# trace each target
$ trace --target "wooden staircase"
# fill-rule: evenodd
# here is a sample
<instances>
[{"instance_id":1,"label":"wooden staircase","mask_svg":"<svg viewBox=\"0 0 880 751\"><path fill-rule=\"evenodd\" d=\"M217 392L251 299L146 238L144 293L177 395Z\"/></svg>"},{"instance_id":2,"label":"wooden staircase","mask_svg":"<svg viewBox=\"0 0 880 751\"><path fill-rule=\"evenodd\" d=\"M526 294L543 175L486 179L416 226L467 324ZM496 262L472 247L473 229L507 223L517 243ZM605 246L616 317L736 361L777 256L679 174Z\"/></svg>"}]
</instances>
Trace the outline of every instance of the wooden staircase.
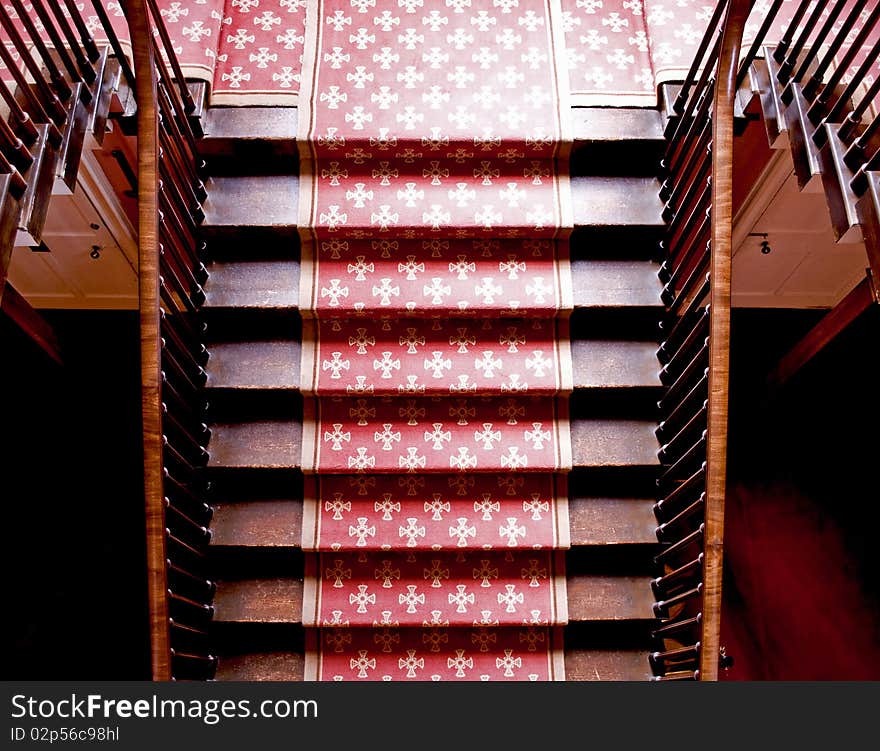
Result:
<instances>
[{"instance_id":1,"label":"wooden staircase","mask_svg":"<svg viewBox=\"0 0 880 751\"><path fill-rule=\"evenodd\" d=\"M299 546L302 515L302 476L300 472L301 400L297 390L301 325L298 308L296 111L291 109L212 109L206 115L201 150L209 166L203 235L211 261L203 306L210 356L207 366L210 502L213 507L208 565L217 586L211 628L219 680L295 680L303 678L303 631L299 622L302 596L303 559ZM575 309L571 321L575 390L571 402L574 469L569 479L571 542L567 563L570 623L566 630L566 675L569 680L647 680L650 676L651 629L657 625L652 587L657 549L654 482L659 471L656 404L662 389L656 356L661 285L657 275L658 242L664 227L656 174L663 143L661 116L656 110L574 110L575 142L571 164L576 227L571 244Z\"/></svg>"}]
</instances>

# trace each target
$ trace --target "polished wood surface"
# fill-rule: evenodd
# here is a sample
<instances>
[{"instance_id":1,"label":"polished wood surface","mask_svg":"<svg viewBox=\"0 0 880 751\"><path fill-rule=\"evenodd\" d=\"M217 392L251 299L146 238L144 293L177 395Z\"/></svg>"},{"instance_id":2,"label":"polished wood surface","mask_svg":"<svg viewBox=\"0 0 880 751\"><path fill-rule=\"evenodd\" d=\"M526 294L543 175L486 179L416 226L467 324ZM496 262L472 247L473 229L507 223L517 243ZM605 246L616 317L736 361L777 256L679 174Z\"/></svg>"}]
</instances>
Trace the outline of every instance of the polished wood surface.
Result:
<instances>
[{"instance_id":1,"label":"polished wood surface","mask_svg":"<svg viewBox=\"0 0 880 751\"><path fill-rule=\"evenodd\" d=\"M731 0L722 33L713 104L712 196L711 315L710 328L708 421L703 584L703 617L700 658L700 676L702 680L717 680L719 668L724 532L724 503L726 491L730 332L734 110L742 36L751 5L747 0Z\"/></svg>"},{"instance_id":2,"label":"polished wood surface","mask_svg":"<svg viewBox=\"0 0 880 751\"><path fill-rule=\"evenodd\" d=\"M158 129L157 86L155 80L151 30L143 0L132 0L128 5L127 17L131 32L135 72L138 83L137 97L138 147L138 200L139 278L144 482L147 547L148 589L153 680L164 681L171 679L170 639L168 617L165 529L165 508L163 502L163 457L160 384L161 378L160 333L158 181Z\"/></svg>"}]
</instances>

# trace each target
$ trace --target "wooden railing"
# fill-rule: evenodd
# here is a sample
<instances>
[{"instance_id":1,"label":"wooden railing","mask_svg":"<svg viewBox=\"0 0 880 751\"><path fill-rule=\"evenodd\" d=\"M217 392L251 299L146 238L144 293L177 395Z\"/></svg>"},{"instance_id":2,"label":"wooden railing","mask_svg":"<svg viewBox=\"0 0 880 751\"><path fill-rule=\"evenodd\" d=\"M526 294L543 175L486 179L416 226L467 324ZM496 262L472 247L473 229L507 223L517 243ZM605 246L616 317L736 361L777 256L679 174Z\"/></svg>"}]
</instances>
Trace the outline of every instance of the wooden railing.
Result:
<instances>
[{"instance_id":1,"label":"wooden railing","mask_svg":"<svg viewBox=\"0 0 880 751\"><path fill-rule=\"evenodd\" d=\"M197 235L206 191L199 175L200 160L191 120L193 103L178 66L172 61L170 72L162 57L175 61L155 0L126 0L126 10L131 33L137 93L139 262L144 480L147 529L147 554L153 676L155 680L211 678L216 661L209 653L206 625L211 620L214 583L206 576L205 555L211 511L204 498L207 489L201 471L207 460L208 429L204 421L207 351L202 342L204 330L199 314L207 272L200 258L201 247Z\"/></svg>"},{"instance_id":2,"label":"wooden railing","mask_svg":"<svg viewBox=\"0 0 880 751\"><path fill-rule=\"evenodd\" d=\"M826 19L810 13L808 0L800 0L781 40L759 38L755 43L763 53L748 70L751 90L759 92L763 115L771 144L780 141L790 149L799 187L816 186L825 193L834 236L838 242L863 242L865 249L865 276L780 362L768 378L770 387L777 390L839 334L880 300L880 152L880 1L860 2L853 0L834 0L826 4Z\"/></svg>"},{"instance_id":3,"label":"wooden railing","mask_svg":"<svg viewBox=\"0 0 880 751\"><path fill-rule=\"evenodd\" d=\"M655 613L662 620L650 662L657 680L715 679L726 660L720 640L728 394L733 169L736 163L735 122L757 97L771 146L790 148L800 187L822 183L837 240L865 241L867 276L779 363L769 382L778 388L832 338L879 300L876 282L880 277L880 92L880 2L802 0L784 7L782 0L766 4L764 17L750 17L753 0L719 0L692 66L668 111L666 173L660 194L666 203L665 261L661 270L666 308L659 358L663 364L661 378L667 389L659 404L662 420L657 432L663 469L658 482L657 535L664 548L656 559L661 571L654 581ZM756 32L743 44L746 22Z\"/></svg>"},{"instance_id":4,"label":"wooden railing","mask_svg":"<svg viewBox=\"0 0 880 751\"><path fill-rule=\"evenodd\" d=\"M0 72L0 246L0 297L3 293L11 252L19 232L25 233L30 244L38 245L56 182L61 181L74 191L84 141L88 135L101 144L108 119L124 109L120 99L134 82L122 53L120 43L99 0L95 0L107 25L103 37L111 43L99 46L75 0L32 0L32 9L21 0L0 4L0 60L6 68ZM122 82L116 81L121 67Z\"/></svg>"},{"instance_id":5,"label":"wooden railing","mask_svg":"<svg viewBox=\"0 0 880 751\"><path fill-rule=\"evenodd\" d=\"M667 388L659 404L662 421L657 430L662 468L654 512L658 520L657 539L665 546L656 559L660 570L653 584L656 601L653 608L662 625L653 633L658 646L649 659L657 680L716 679L719 667L724 505L726 477L732 220L732 184L734 108L743 31L751 6L749 0L720 0L687 77L679 89L666 130L668 147L664 160L666 176L661 189L667 226L661 275L666 312L662 327L665 336L657 355L662 363L661 380Z\"/></svg>"},{"instance_id":6,"label":"wooden railing","mask_svg":"<svg viewBox=\"0 0 880 751\"><path fill-rule=\"evenodd\" d=\"M205 490L200 471L207 457L208 430L204 421L205 350L199 314L207 272L200 259L197 236L206 190L199 176L193 100L177 61L155 0L123 0L125 18L110 14L107 0L90 0L91 7L69 0L31 0L32 10L21 0L0 4L0 58L7 67L0 77L0 292L6 285L6 271L16 236L23 232L37 245L53 191L61 181L73 192L84 143L101 144L111 123L137 142L137 171L127 164L120 165L138 195L138 213L144 479L147 528L148 588L153 675L158 680L211 677L215 662L208 652L205 626L212 613L213 583L205 577L204 557L211 509L202 498Z\"/></svg>"}]
</instances>

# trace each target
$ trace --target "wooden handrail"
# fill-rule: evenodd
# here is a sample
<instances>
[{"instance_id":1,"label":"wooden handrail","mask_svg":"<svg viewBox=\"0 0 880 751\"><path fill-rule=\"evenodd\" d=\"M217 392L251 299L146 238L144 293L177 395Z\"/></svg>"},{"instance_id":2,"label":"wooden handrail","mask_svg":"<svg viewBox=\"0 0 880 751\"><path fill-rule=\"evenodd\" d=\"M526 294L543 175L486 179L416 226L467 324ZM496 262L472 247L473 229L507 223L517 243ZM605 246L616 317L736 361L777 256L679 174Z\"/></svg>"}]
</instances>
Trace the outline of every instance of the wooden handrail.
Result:
<instances>
[{"instance_id":1,"label":"wooden handrail","mask_svg":"<svg viewBox=\"0 0 880 751\"><path fill-rule=\"evenodd\" d=\"M139 283L143 450L144 458L144 486L146 521L148 594L153 680L169 681L172 676L168 596L162 454L160 320L158 189L158 129L157 86L153 56L151 27L144 0L125 0L126 15L130 30L135 77L137 81L138 186Z\"/></svg>"},{"instance_id":2,"label":"wooden handrail","mask_svg":"<svg viewBox=\"0 0 880 751\"><path fill-rule=\"evenodd\" d=\"M704 546L702 626L699 675L702 680L717 680L719 668L725 497L726 487L729 373L733 191L734 106L737 89L737 77L744 31L752 3L748 0L731 0L724 23L716 77L713 108L712 191L712 213L711 288L709 302L711 306L709 366L709 392Z\"/></svg>"},{"instance_id":3,"label":"wooden handrail","mask_svg":"<svg viewBox=\"0 0 880 751\"><path fill-rule=\"evenodd\" d=\"M210 508L201 496L199 472L208 457L204 446L211 433L200 419L205 357L196 322L187 316L197 316L202 299L200 282L207 274L196 250L195 235L200 221L195 143L188 118L162 116L181 81L170 76L161 58L164 50L157 41L168 36L151 0L126 0L126 11L132 45L134 73L136 80L138 171L139 288L143 447L148 580L153 680L162 681L191 676L182 662L173 658L183 647L189 659L211 662L206 648L202 655L194 642L179 643L179 630L172 629L172 611L183 606L203 618L211 618L213 585L191 586L204 578L199 572L210 533L202 521L210 518ZM175 591L183 572L187 574L187 595ZM175 69L173 50L166 50Z\"/></svg>"},{"instance_id":4,"label":"wooden handrail","mask_svg":"<svg viewBox=\"0 0 880 751\"><path fill-rule=\"evenodd\" d=\"M662 279L665 283L663 300L667 307L666 338L657 354L665 365L661 379L667 389L657 405L664 419L657 432L663 444L658 456L663 469L656 481L660 496L654 508L658 522L657 539L667 547L655 558L662 570L655 579L655 614L665 622L655 631L659 648L650 664L658 680L677 679L717 680L719 668L728 409L733 201L732 192L735 99L740 80L742 40L753 0L720 0L700 49L710 51L702 68L692 68L682 91L690 91L687 101L676 106L678 121L667 148L669 173L664 184L667 197L679 197L663 217L668 221ZM690 135L701 128L699 139Z\"/></svg>"}]
</instances>

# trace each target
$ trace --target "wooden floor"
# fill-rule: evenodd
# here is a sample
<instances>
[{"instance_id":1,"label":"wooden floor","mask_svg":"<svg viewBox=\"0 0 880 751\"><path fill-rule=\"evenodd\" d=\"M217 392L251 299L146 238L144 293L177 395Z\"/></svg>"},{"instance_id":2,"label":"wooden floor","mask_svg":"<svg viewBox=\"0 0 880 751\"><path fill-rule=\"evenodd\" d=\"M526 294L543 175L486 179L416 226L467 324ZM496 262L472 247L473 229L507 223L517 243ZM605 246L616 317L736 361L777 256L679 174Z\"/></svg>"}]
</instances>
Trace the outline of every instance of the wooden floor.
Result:
<instances>
[{"instance_id":1,"label":"wooden floor","mask_svg":"<svg viewBox=\"0 0 880 751\"><path fill-rule=\"evenodd\" d=\"M302 628L298 621L302 596L302 556L298 548L302 513L299 462L301 401L297 390L300 330L297 293L299 272L296 221L297 170L294 111L266 109L257 114L231 109L208 112L204 150L210 173L204 233L212 259L205 309L211 353L208 382L212 436L209 446L214 515L210 558L218 584L213 625L220 679L296 680L302 677ZM571 321L575 383L571 404L574 469L570 476L572 549L567 554L570 623L565 631L567 679L572 680L647 679L653 599L650 585L656 542L653 514L653 482L658 472L655 405L661 390L655 354L660 304L657 258L662 219L656 172L662 141L660 115L653 110L576 110L572 171L575 223L572 244L575 309Z\"/></svg>"}]
</instances>

